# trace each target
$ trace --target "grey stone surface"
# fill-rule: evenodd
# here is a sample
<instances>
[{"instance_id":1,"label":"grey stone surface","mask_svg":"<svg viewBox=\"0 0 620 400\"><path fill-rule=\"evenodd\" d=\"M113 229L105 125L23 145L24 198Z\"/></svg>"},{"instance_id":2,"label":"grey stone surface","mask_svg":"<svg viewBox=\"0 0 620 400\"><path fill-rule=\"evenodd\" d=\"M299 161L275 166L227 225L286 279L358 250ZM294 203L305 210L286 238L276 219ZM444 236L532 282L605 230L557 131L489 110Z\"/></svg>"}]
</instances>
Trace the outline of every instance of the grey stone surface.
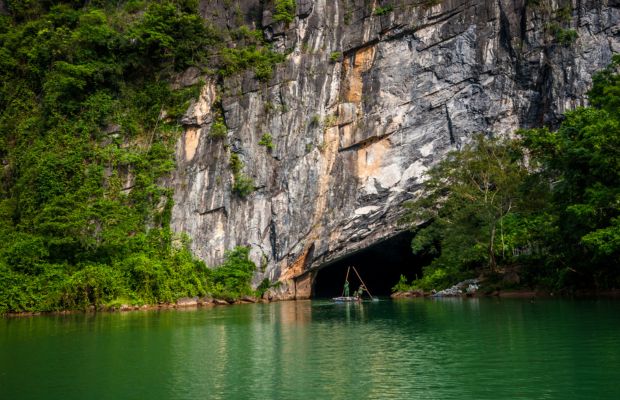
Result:
<instances>
[{"instance_id":1,"label":"grey stone surface","mask_svg":"<svg viewBox=\"0 0 620 400\"><path fill-rule=\"evenodd\" d=\"M392 14L373 16L372 2L361 0L299 0L296 21L287 26L271 23L270 9L257 1L243 1L243 20L257 27L264 27L276 50L289 53L269 83L259 83L249 71L217 85L210 81L184 119L187 128L177 147L178 166L173 180L175 204L172 217L173 229L190 234L194 252L212 266L221 262L225 251L237 245L250 245L252 259L262 267L256 282L266 277L284 282L276 298L308 297L312 273L321 266L396 233L403 202L421 195L420 188L426 170L451 150L457 149L477 132L506 135L521 127L559 124L562 113L584 104L593 73L608 64L614 51L620 51L620 10L616 1L544 1L538 6L527 6L525 0L471 1L448 0L431 7L425 1L395 0ZM228 164L232 150L244 161L244 173L252 177L258 189L244 200L232 194L233 177ZM229 133L224 142L207 136L214 116L211 105L219 95ZM559 44L550 28L552 23L579 33L575 43ZM272 152L257 144L264 133L271 133L275 147ZM216 19L222 27L230 27L230 18L220 11ZM214 9L204 1L201 8L207 18ZM569 18L558 18L563 7L570 7ZM343 53L340 61L330 61L333 52Z\"/></svg>"},{"instance_id":2,"label":"grey stone surface","mask_svg":"<svg viewBox=\"0 0 620 400\"><path fill-rule=\"evenodd\" d=\"M478 279L469 279L458 283L449 288L433 293L431 297L458 297L464 295L472 295L476 294L479 288L479 283L480 283Z\"/></svg>"}]
</instances>

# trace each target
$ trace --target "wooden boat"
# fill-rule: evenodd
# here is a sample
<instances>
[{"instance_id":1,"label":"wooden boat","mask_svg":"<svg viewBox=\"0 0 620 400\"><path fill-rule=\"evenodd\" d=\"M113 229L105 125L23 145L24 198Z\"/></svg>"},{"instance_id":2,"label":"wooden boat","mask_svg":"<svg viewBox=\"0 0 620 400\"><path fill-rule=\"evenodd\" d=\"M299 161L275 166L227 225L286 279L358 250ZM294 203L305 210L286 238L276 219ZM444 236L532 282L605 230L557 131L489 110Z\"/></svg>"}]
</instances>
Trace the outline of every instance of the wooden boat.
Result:
<instances>
[{"instance_id":1,"label":"wooden boat","mask_svg":"<svg viewBox=\"0 0 620 400\"><path fill-rule=\"evenodd\" d=\"M332 298L333 301L338 302L360 302L361 300L361 298L360 297L352 296L344 297L346 296L339 296L341 297L336 297Z\"/></svg>"},{"instance_id":2,"label":"wooden boat","mask_svg":"<svg viewBox=\"0 0 620 400\"><path fill-rule=\"evenodd\" d=\"M354 267L348 267L345 279L345 288L347 288L347 295L348 293L348 279L350 271L352 268L360 282L360 287L359 291L360 295L349 296L345 296L345 289L341 296L332 298L333 302L361 302L362 300L361 293L362 295L364 290L370 296L371 300L375 301L375 299L370 293L370 292L357 271ZM353 292L356 294L358 292Z\"/></svg>"}]
</instances>

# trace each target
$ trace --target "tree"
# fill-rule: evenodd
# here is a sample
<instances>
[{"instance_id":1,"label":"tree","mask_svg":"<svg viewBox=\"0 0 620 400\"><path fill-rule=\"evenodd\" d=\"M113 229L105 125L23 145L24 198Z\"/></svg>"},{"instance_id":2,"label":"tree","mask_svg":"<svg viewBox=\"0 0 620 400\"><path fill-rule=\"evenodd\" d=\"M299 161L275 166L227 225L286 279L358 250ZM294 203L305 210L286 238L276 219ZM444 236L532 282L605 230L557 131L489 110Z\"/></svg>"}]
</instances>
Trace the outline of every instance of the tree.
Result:
<instances>
[{"instance_id":1,"label":"tree","mask_svg":"<svg viewBox=\"0 0 620 400\"><path fill-rule=\"evenodd\" d=\"M505 138L494 138L479 134L474 137L472 142L459 151L450 152L446 158L428 172L428 178L424 183L424 197L407 205L408 211L405 220L415 226L430 221L427 225L415 228L416 235L412 242L412 248L415 254L429 253L437 256L427 271L443 282L456 274L472 271L485 264L490 272L496 272L498 264L497 258L505 256L507 247L504 222L507 216L519 209L521 202L520 186L528 173L518 141ZM433 272L436 268L451 272L448 274Z\"/></svg>"},{"instance_id":2,"label":"tree","mask_svg":"<svg viewBox=\"0 0 620 400\"><path fill-rule=\"evenodd\" d=\"M574 281L579 284L586 283L601 286L610 286L618 283L618 261L620 257L620 76L617 71L620 66L620 56L616 56L613 63L594 77L592 89L589 94L592 107L578 109L568 113L560 128L555 133L545 128L523 131L524 143L532 155L533 161L538 164L538 175L549 182L552 197L549 209L556 216L557 236L554 243L553 252L566 270L576 275Z\"/></svg>"}]
</instances>

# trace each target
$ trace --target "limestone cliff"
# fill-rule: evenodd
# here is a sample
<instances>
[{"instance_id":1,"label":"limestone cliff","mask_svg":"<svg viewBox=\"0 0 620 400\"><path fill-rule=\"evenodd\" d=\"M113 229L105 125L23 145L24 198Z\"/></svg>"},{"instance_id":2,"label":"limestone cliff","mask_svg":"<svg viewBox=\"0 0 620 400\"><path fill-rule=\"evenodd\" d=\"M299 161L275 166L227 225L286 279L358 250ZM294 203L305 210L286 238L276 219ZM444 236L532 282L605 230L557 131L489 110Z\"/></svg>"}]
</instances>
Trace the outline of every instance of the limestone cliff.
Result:
<instances>
[{"instance_id":1,"label":"limestone cliff","mask_svg":"<svg viewBox=\"0 0 620 400\"><path fill-rule=\"evenodd\" d=\"M273 22L271 1L248 0L240 1L202 1L202 14L222 28L243 23L262 29L276 50L288 55L268 83L258 82L250 72L217 83L207 82L198 101L189 110L184 121L186 130L177 147L177 168L173 180L174 190L173 229L190 234L194 252L211 266L220 262L225 251L237 245L250 245L253 260L261 266L257 281L265 277L283 282L279 294L282 298L309 297L313 272L322 265L397 233L402 202L417 196L424 172L447 152L460 146L477 132L505 135L520 127L556 124L564 112L584 104L592 74L609 63L613 52L620 51L620 2L616 0L533 1L529 0L404 0L382 1L358 0L297 0L296 20L289 24ZM245 199L231 193L233 177L229 164L231 152L237 153L244 165L243 173L253 178L256 190ZM220 100L228 132L225 141L208 135L214 120L216 99ZM258 144L264 133L272 134L274 147L272 151Z\"/></svg>"}]
</instances>

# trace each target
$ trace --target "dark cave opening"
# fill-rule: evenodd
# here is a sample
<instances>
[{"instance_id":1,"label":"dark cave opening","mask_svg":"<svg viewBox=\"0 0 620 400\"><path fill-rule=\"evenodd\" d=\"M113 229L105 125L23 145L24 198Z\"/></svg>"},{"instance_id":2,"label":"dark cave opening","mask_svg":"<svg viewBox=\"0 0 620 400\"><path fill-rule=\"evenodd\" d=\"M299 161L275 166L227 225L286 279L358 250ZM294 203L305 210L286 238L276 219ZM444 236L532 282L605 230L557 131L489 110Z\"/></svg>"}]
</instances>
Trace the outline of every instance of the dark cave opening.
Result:
<instances>
[{"instance_id":1,"label":"dark cave opening","mask_svg":"<svg viewBox=\"0 0 620 400\"><path fill-rule=\"evenodd\" d=\"M422 267L430 261L414 255L411 250L411 240L413 236L413 232L405 231L394 236L322 267L318 272L314 280L312 298L329 298L341 295L348 266L355 266L373 296L389 296L392 288L399 280L401 274L406 276L409 281L422 275ZM351 269L349 280L351 293L359 287L360 282Z\"/></svg>"}]
</instances>

